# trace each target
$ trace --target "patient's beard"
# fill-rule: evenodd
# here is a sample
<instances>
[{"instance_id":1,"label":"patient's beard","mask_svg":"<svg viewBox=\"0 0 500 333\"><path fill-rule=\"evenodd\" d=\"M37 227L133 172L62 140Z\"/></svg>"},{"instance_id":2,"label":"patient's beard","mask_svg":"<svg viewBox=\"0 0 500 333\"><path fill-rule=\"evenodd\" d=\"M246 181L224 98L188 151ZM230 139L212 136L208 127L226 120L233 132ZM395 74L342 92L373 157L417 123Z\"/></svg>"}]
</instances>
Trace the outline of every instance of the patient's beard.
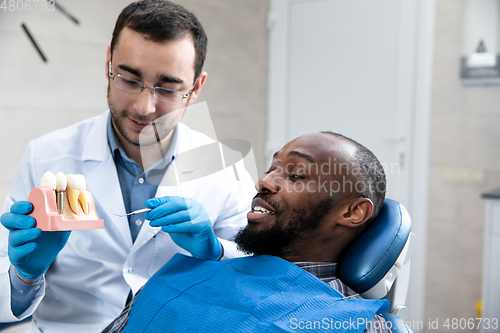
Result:
<instances>
[{"instance_id":1,"label":"patient's beard","mask_svg":"<svg viewBox=\"0 0 500 333\"><path fill-rule=\"evenodd\" d=\"M286 230L282 230L279 226L275 224L269 229L257 231L251 230L247 227L239 231L235 239L235 242L240 250L245 253L259 255L266 254L278 256L283 252L283 249L287 248L297 236L297 232L291 228L287 228Z\"/></svg>"},{"instance_id":2,"label":"patient's beard","mask_svg":"<svg viewBox=\"0 0 500 333\"><path fill-rule=\"evenodd\" d=\"M280 216L283 211L280 207L274 204L276 221L272 227L262 230L251 230L248 226L238 232L235 242L240 250L247 254L263 255L264 254L282 257L289 255L293 252L301 250L294 248L294 242L300 238L304 232L315 229L323 218L328 212L332 206L332 199L328 198L319 203L316 207L312 207L306 211L305 209L292 212L289 223L284 229L280 226L284 224L279 222Z\"/></svg>"}]
</instances>

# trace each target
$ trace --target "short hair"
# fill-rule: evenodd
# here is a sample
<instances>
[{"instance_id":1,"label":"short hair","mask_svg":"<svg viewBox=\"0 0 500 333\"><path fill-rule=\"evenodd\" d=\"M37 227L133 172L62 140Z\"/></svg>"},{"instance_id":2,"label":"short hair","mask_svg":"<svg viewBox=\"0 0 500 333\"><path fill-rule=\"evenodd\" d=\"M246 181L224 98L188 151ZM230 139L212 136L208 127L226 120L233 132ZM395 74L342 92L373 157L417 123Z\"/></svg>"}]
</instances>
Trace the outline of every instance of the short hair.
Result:
<instances>
[{"instance_id":1,"label":"short hair","mask_svg":"<svg viewBox=\"0 0 500 333\"><path fill-rule=\"evenodd\" d=\"M193 13L190 12L183 7L167 0L141 0L130 4L123 9L117 19L110 44L111 56L118 42L121 31L126 27L134 31L144 35L148 39L154 42L160 42L178 40L189 36L192 38L195 50L195 62L194 66L195 74L194 81L198 77L202 70L206 55L207 45L207 37L201 24Z\"/></svg>"},{"instance_id":2,"label":"short hair","mask_svg":"<svg viewBox=\"0 0 500 333\"><path fill-rule=\"evenodd\" d=\"M358 191L358 186L354 187L358 194L369 199L373 202L374 207L372 215L368 221L370 222L378 216L383 205L385 197L387 184L384 170L381 164L377 158L369 149L352 139L341 134L330 131L322 131L321 133L333 135L334 136L345 140L353 144L358 148L351 160L350 165L353 175L357 177L357 182L361 182L362 186L362 191Z\"/></svg>"}]
</instances>

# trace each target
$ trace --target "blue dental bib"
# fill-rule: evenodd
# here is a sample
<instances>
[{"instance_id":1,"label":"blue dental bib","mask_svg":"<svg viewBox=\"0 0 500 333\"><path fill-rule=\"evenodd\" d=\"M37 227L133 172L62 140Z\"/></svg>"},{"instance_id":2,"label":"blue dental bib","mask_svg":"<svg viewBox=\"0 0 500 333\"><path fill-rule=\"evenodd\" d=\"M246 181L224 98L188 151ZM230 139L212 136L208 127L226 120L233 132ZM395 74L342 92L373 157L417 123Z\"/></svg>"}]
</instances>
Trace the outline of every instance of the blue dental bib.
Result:
<instances>
[{"instance_id":1,"label":"blue dental bib","mask_svg":"<svg viewBox=\"0 0 500 333\"><path fill-rule=\"evenodd\" d=\"M341 294L314 276L290 262L277 257L267 255L237 258L219 262L202 260L177 254L151 278L141 291L132 308L125 332L266 332L363 332L367 324L375 314L383 313L390 304L385 300L343 299Z\"/></svg>"}]
</instances>

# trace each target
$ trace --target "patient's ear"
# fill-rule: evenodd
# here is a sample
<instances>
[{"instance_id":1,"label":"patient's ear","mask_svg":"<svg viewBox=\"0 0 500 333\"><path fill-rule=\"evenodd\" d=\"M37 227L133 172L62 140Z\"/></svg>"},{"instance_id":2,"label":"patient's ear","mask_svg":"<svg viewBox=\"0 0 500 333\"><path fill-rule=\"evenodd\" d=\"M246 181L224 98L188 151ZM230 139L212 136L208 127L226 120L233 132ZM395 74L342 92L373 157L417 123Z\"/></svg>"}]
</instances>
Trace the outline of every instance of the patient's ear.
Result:
<instances>
[{"instance_id":1,"label":"patient's ear","mask_svg":"<svg viewBox=\"0 0 500 333\"><path fill-rule=\"evenodd\" d=\"M358 198L353 200L347 208L347 212L345 212L343 216L344 218L343 224L347 226L354 227L360 226L370 218L373 212L373 204L371 200L367 198Z\"/></svg>"}]
</instances>

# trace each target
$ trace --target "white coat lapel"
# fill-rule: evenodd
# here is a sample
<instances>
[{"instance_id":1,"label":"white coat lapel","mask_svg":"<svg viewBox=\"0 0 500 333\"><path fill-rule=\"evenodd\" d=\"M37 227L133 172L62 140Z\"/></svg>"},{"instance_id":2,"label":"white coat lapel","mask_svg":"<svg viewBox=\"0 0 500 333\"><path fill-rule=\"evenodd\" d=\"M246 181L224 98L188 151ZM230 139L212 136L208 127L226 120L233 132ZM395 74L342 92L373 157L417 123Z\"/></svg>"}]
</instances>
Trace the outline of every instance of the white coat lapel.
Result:
<instances>
[{"instance_id":1,"label":"white coat lapel","mask_svg":"<svg viewBox=\"0 0 500 333\"><path fill-rule=\"evenodd\" d=\"M104 212L98 217L105 220L105 228L113 227L117 229L125 241L128 249L132 248L132 240L127 217L119 217L113 214L123 215L126 213L115 164L113 159L110 154L109 158L101 163L87 179L87 186L94 196L97 206L101 206L100 212Z\"/></svg>"},{"instance_id":2,"label":"white coat lapel","mask_svg":"<svg viewBox=\"0 0 500 333\"><path fill-rule=\"evenodd\" d=\"M125 208L115 164L110 151L107 136L107 123L109 115L109 111L98 118L89 134L83 155L83 159L87 184L87 188L91 191L95 199L99 218L103 219L105 228L116 228L125 241L126 246L129 250L132 246L132 240L127 218L115 216L114 214L125 215ZM113 233L110 229L108 232Z\"/></svg>"}]
</instances>

